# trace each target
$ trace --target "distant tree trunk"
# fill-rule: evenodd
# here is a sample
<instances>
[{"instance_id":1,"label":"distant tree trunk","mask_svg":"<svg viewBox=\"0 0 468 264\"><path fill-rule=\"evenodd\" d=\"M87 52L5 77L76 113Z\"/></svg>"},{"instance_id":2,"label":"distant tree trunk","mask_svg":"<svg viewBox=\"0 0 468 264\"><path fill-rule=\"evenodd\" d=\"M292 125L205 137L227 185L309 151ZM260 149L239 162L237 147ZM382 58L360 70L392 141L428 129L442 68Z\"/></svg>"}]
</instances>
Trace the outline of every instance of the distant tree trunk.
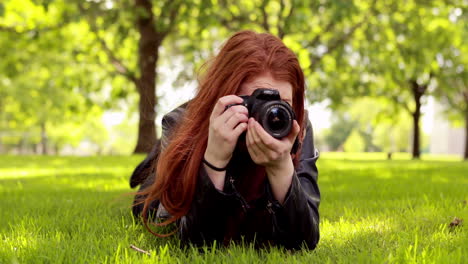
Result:
<instances>
[{"instance_id":1,"label":"distant tree trunk","mask_svg":"<svg viewBox=\"0 0 468 264\"><path fill-rule=\"evenodd\" d=\"M413 113L413 134L412 155L413 159L419 159L420 157L420 128L419 124L420 116L420 111L416 111L414 112Z\"/></svg>"},{"instance_id":2,"label":"distant tree trunk","mask_svg":"<svg viewBox=\"0 0 468 264\"><path fill-rule=\"evenodd\" d=\"M415 80L410 80L409 82L413 96L415 104L415 110L411 113L413 118L413 142L412 155L413 159L420 159L420 128L421 106L422 106L421 99L427 90L431 80L435 76L431 71L430 77L428 82L424 84L420 84Z\"/></svg>"},{"instance_id":3,"label":"distant tree trunk","mask_svg":"<svg viewBox=\"0 0 468 264\"><path fill-rule=\"evenodd\" d=\"M23 155L27 154L26 145L26 138L23 136L22 136L20 141L17 147L17 150L20 155Z\"/></svg>"},{"instance_id":4,"label":"distant tree trunk","mask_svg":"<svg viewBox=\"0 0 468 264\"><path fill-rule=\"evenodd\" d=\"M410 83L414 101L415 103L415 108L412 113L413 121L413 134L412 155L413 159L420 159L420 128L421 106L421 99L427 89L427 85L419 85L416 80L411 80Z\"/></svg>"},{"instance_id":5,"label":"distant tree trunk","mask_svg":"<svg viewBox=\"0 0 468 264\"><path fill-rule=\"evenodd\" d=\"M47 147L47 143L48 139L47 140L46 126L45 122L42 122L40 126L41 130L41 142L40 140L41 148L41 154L43 155L47 155L48 153Z\"/></svg>"},{"instance_id":6,"label":"distant tree trunk","mask_svg":"<svg viewBox=\"0 0 468 264\"><path fill-rule=\"evenodd\" d=\"M33 153L39 155L40 153L40 143L36 143L38 144L33 144L33 150L32 148Z\"/></svg>"},{"instance_id":7,"label":"distant tree trunk","mask_svg":"<svg viewBox=\"0 0 468 264\"><path fill-rule=\"evenodd\" d=\"M465 161L468 160L468 102L466 102L467 108L465 112L465 144L464 159Z\"/></svg>"},{"instance_id":8,"label":"distant tree trunk","mask_svg":"<svg viewBox=\"0 0 468 264\"><path fill-rule=\"evenodd\" d=\"M156 142L156 128L155 124L157 99L156 96L156 67L158 59L158 49L161 44L162 40L157 33L154 22L154 15L152 9L152 4L150 0L135 0L135 4L140 14L137 19L137 25L140 36L138 54L139 54L138 63L140 71L140 77L136 80L136 84L139 95L139 126L137 144L133 153L148 153Z\"/></svg>"}]
</instances>

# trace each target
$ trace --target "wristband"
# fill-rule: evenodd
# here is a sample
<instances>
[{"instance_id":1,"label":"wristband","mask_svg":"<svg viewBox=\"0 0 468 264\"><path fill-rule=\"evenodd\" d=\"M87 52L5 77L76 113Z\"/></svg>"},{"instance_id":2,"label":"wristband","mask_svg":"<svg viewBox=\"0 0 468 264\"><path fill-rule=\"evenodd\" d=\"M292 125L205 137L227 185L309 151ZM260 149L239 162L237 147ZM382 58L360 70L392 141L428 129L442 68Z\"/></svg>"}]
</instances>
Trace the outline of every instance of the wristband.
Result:
<instances>
[{"instance_id":1,"label":"wristband","mask_svg":"<svg viewBox=\"0 0 468 264\"><path fill-rule=\"evenodd\" d=\"M222 172L220 171L226 171L227 167L227 164L226 167L222 168L217 167L208 162L204 157L202 160L202 162L205 164L210 168L216 171Z\"/></svg>"}]
</instances>

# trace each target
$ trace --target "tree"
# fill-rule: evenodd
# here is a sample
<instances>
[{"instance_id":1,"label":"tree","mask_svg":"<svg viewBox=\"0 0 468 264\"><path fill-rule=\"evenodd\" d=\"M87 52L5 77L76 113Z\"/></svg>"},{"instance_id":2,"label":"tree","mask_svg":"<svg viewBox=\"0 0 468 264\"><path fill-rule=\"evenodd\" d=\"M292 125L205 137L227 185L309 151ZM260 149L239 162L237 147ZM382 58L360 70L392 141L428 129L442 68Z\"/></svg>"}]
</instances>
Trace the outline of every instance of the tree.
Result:
<instances>
[{"instance_id":1,"label":"tree","mask_svg":"<svg viewBox=\"0 0 468 264\"><path fill-rule=\"evenodd\" d=\"M220 44L220 40L224 40L234 32L243 29L269 32L283 39L286 45L296 53L307 77L308 85L312 93L308 93L310 101L320 101L330 96L329 91L339 91L339 89L329 89L333 84L336 76L331 76L327 74L336 73L336 67L330 66L340 60L345 45L357 31L365 27L369 17L373 15L376 1L369 2L340 0L314 1L282 0L258 0L254 1L240 0L222 0L216 4L212 1L203 1L180 23L176 33L171 37L180 44L172 48L177 49L177 53L184 53L187 70L182 71L182 80L193 79L192 72L211 56L214 55L214 51Z\"/></svg>"},{"instance_id":2,"label":"tree","mask_svg":"<svg viewBox=\"0 0 468 264\"><path fill-rule=\"evenodd\" d=\"M364 35L357 38L353 44L355 50L359 52L360 62L365 65L365 71L361 74L371 81L373 94L390 99L398 106L403 108L412 117L413 126L412 156L416 159L420 157L420 129L421 107L423 103L424 96L429 93L434 84L434 79L441 74L437 61L438 53L451 42L455 33L455 28L449 20L448 13L451 7L446 5L445 1L420 2L416 1L406 1L405 3L395 2L380 2L377 8L387 11L371 19Z\"/></svg>"},{"instance_id":3,"label":"tree","mask_svg":"<svg viewBox=\"0 0 468 264\"><path fill-rule=\"evenodd\" d=\"M456 28L457 32L454 36L453 41L444 49L439 53L438 62L441 73L437 79L438 85L435 94L438 99L448 107L446 113L450 120L459 120L464 122L465 130L465 144L463 158L468 161L468 58L462 54L468 54L468 47L466 44L468 41L468 24L461 21L466 21L468 15L466 11L467 6L463 9L459 7L455 7L449 10L449 18Z\"/></svg>"},{"instance_id":4,"label":"tree","mask_svg":"<svg viewBox=\"0 0 468 264\"><path fill-rule=\"evenodd\" d=\"M106 61L112 65L112 71L124 77L135 86L139 96L139 119L137 143L134 152L139 153L148 152L156 142L156 129L155 122L157 102L156 94L157 74L157 67L160 56L160 49L165 39L173 30L178 22L180 13L183 6L187 10L187 4L179 0L169 0L154 2L150 0L134 0L134 1L106 2L85 2L81 1L77 2L79 9L88 22L89 26L106 57ZM122 90L125 97L129 90ZM134 53L138 54L136 62ZM135 39L139 40L136 44Z\"/></svg>"},{"instance_id":5,"label":"tree","mask_svg":"<svg viewBox=\"0 0 468 264\"><path fill-rule=\"evenodd\" d=\"M81 25L62 15L67 9L63 2L57 1L54 8L47 5L36 4L29 1L7 1L3 6L6 11L0 19L0 30L4 32L0 37L0 42L4 48L0 52L2 59L0 63L0 85L2 93L2 114L0 118L1 129L11 129L14 136L9 136L11 142L40 144L42 154L47 154L52 145L56 145L57 141L50 141L49 133L58 134L50 130L67 123L74 122L78 123L89 118L87 110L91 108L92 104L88 93L101 85L101 76L97 74L96 68L79 59L80 55L73 43L86 42L86 35L74 34L81 29ZM65 18L68 22L64 23Z\"/></svg>"},{"instance_id":6,"label":"tree","mask_svg":"<svg viewBox=\"0 0 468 264\"><path fill-rule=\"evenodd\" d=\"M368 97L353 99L347 98L342 105L334 110L333 117L333 122L331 128L326 131L326 137L328 144L332 150L343 149L346 151L359 151L382 151L391 152L408 150L408 146L410 131L410 121L403 111L396 112L391 102L382 98Z\"/></svg>"}]
</instances>

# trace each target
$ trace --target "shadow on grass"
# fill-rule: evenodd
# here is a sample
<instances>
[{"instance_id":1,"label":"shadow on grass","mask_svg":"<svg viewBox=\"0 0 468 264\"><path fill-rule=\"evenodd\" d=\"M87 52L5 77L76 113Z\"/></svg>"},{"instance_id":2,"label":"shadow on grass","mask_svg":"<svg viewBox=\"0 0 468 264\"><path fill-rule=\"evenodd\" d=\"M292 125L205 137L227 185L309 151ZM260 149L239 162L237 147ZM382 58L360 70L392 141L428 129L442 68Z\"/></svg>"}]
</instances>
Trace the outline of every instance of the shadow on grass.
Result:
<instances>
[{"instance_id":1,"label":"shadow on grass","mask_svg":"<svg viewBox=\"0 0 468 264\"><path fill-rule=\"evenodd\" d=\"M63 167L78 169L84 167L111 167L115 166L122 167L134 167L144 159L144 155L120 156L87 156L83 157L77 156L50 156L28 155L24 156L0 155L0 168L16 168L20 169L27 168L65 168Z\"/></svg>"}]
</instances>

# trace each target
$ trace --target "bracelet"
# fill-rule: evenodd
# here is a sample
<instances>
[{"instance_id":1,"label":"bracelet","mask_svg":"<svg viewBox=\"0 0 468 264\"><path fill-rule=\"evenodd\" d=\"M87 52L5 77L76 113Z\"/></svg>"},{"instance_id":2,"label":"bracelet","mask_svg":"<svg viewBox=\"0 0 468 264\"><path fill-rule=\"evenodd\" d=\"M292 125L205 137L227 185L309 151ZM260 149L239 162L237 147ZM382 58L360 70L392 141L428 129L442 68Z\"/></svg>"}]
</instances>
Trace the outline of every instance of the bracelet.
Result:
<instances>
[{"instance_id":1,"label":"bracelet","mask_svg":"<svg viewBox=\"0 0 468 264\"><path fill-rule=\"evenodd\" d=\"M226 167L222 168L217 167L208 162L203 156L202 162L208 166L210 168L216 171L222 172L220 171L226 171L227 167L227 164Z\"/></svg>"}]
</instances>

